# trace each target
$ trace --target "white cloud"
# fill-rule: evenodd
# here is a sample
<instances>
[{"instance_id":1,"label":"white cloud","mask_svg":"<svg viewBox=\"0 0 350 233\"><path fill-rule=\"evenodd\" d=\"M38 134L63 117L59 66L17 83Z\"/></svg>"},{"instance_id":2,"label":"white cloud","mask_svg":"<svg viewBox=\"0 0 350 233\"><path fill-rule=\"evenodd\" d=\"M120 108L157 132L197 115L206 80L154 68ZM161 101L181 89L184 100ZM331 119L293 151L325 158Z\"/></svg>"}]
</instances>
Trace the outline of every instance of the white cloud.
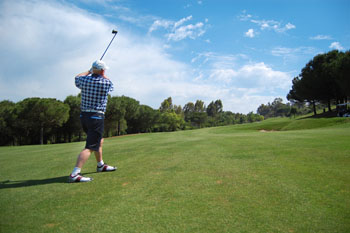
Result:
<instances>
[{"instance_id":1,"label":"white cloud","mask_svg":"<svg viewBox=\"0 0 350 233\"><path fill-rule=\"evenodd\" d=\"M276 89L287 89L290 85L290 79L289 75L283 72L273 70L273 69L262 62L258 63L245 65L236 70L232 69L213 69L210 75L210 78L216 81L222 81L226 84L230 84L237 88L254 89L261 94L266 91L270 91Z\"/></svg>"},{"instance_id":2,"label":"white cloud","mask_svg":"<svg viewBox=\"0 0 350 233\"><path fill-rule=\"evenodd\" d=\"M167 35L168 40L170 40L177 41L182 40L188 37L188 38L195 39L198 37L202 36L205 32L205 31L203 28L204 24L201 22L200 22L196 24L195 25L191 24L179 27L173 30L173 32L168 34Z\"/></svg>"},{"instance_id":3,"label":"white cloud","mask_svg":"<svg viewBox=\"0 0 350 233\"><path fill-rule=\"evenodd\" d=\"M73 9L66 5L54 3L34 2L18 1L14 2L6 1L1 4L0 24L0 32L5 35L0 38L0 49L6 57L2 56L0 63L1 72L0 77L0 100L9 98L15 101L28 97L36 96L57 98L62 100L70 94L77 94L78 90L74 85L74 75L88 69L93 61L100 57L112 37L111 31L113 26L99 18L78 9ZM163 50L163 45L154 41L142 39L119 28L124 32L118 34L106 55L104 59L111 68L107 73L116 85L116 91L111 95L119 95L124 94L136 98L152 106L162 100L151 98L158 92L172 92L173 88L169 83L173 80L181 82L191 70L185 65L170 58ZM163 86L160 90L153 89L153 85ZM22 28L19 35L18 28ZM170 85L166 89L163 85Z\"/></svg>"},{"instance_id":4,"label":"white cloud","mask_svg":"<svg viewBox=\"0 0 350 233\"><path fill-rule=\"evenodd\" d=\"M255 37L254 29L249 29L245 34L246 37L253 38Z\"/></svg>"},{"instance_id":5,"label":"white cloud","mask_svg":"<svg viewBox=\"0 0 350 233\"><path fill-rule=\"evenodd\" d=\"M80 91L74 86L74 75L90 68L91 63L101 55L112 37L111 31L114 27L95 15L91 15L84 11L63 4L48 2L5 1L1 3L0 26L0 31L3 35L0 39L0 49L3 55L0 61L0 99L8 99L16 101L29 97L49 97L64 100L67 95L76 94ZM171 95L176 103L181 104L198 99L211 100L220 91L206 84L196 83L191 80L194 75L191 67L181 62L174 60L163 50L164 44L160 43L155 40L142 38L128 33L122 28L118 29L124 33L119 33L104 58L110 69L107 74L115 84L115 90L111 95L127 95L157 109L163 99ZM158 24L167 26L163 21ZM20 37L17 28L21 28ZM189 31L192 26L186 25ZM198 23L195 27L202 27Z\"/></svg>"},{"instance_id":6,"label":"white cloud","mask_svg":"<svg viewBox=\"0 0 350 233\"><path fill-rule=\"evenodd\" d=\"M290 23L287 23L284 28L284 30L286 30L295 29L296 27L296 26Z\"/></svg>"},{"instance_id":7,"label":"white cloud","mask_svg":"<svg viewBox=\"0 0 350 233\"><path fill-rule=\"evenodd\" d=\"M216 69L227 69L231 68L236 65L236 61L240 59L246 59L245 55L241 54L237 55L224 55L211 52L206 52L196 55L191 61L192 63L196 63L200 66L204 66L206 67L210 66Z\"/></svg>"},{"instance_id":8,"label":"white cloud","mask_svg":"<svg viewBox=\"0 0 350 233\"><path fill-rule=\"evenodd\" d=\"M216 81L223 82L227 84L231 82L234 77L237 77L238 72L232 69L213 69L210 75L210 79L214 79Z\"/></svg>"},{"instance_id":9,"label":"white cloud","mask_svg":"<svg viewBox=\"0 0 350 233\"><path fill-rule=\"evenodd\" d=\"M107 0L104 5L94 3L90 3L92 8L96 8L96 5L103 9L99 9L99 10L104 12L102 16L107 19L113 21L122 21L135 25L140 28L147 28L149 24L157 20L158 18L152 15L138 13L134 8L130 8L123 6L124 2L122 1L117 1ZM104 6L104 8L101 7Z\"/></svg>"},{"instance_id":10,"label":"white cloud","mask_svg":"<svg viewBox=\"0 0 350 233\"><path fill-rule=\"evenodd\" d=\"M275 89L283 89L287 90L290 85L290 79L289 75L284 72L274 70L270 67L262 62L258 63L243 66L239 71L240 74L239 77L243 77L249 84L249 87L255 87L261 89L264 93L267 89L269 93Z\"/></svg>"},{"instance_id":11,"label":"white cloud","mask_svg":"<svg viewBox=\"0 0 350 233\"><path fill-rule=\"evenodd\" d=\"M332 40L332 37L328 35L316 35L318 36L310 37L311 40Z\"/></svg>"},{"instance_id":12,"label":"white cloud","mask_svg":"<svg viewBox=\"0 0 350 233\"><path fill-rule=\"evenodd\" d=\"M314 56L322 52L321 50L317 49L318 48L304 46L292 48L277 46L279 47L275 47L270 51L273 56L281 58L281 59L286 67L290 67L293 64L298 64L298 67L302 67L308 60ZM301 71L294 71L294 73L299 72ZM305 63L301 63L300 61L304 61Z\"/></svg>"},{"instance_id":13,"label":"white cloud","mask_svg":"<svg viewBox=\"0 0 350 233\"><path fill-rule=\"evenodd\" d=\"M238 16L238 19L242 21L247 21L252 18L252 15L246 13L246 11L244 10L241 15Z\"/></svg>"},{"instance_id":14,"label":"white cloud","mask_svg":"<svg viewBox=\"0 0 350 233\"><path fill-rule=\"evenodd\" d=\"M74 86L74 75L88 69L93 61L100 57L112 37L111 30L115 27L97 16L67 4L50 1L8 1L0 2L0 49L2 53L0 60L0 99L8 99L16 101L29 97L49 97L63 100L67 95L76 94L80 91ZM240 65L236 62L248 61L248 57L244 54L226 55L211 53L204 53L197 56L190 65L173 59L164 48L166 44L154 39L129 33L126 28L119 28L120 32L104 58L110 69L106 72L115 85L115 90L112 95L125 95L136 99L154 108L158 108L163 99L172 96L175 103L183 105L190 101L201 99L208 105L212 100L221 99L224 104L224 109L244 113L255 111L260 104L273 100L279 90L286 92L288 84L288 74L273 69L264 63L251 63L244 65ZM188 24L191 19L187 17L178 21L176 30L170 31L176 39L196 37L201 34L204 26L200 23ZM176 22L158 21L153 30L163 27L169 30L173 30Z\"/></svg>"},{"instance_id":15,"label":"white cloud","mask_svg":"<svg viewBox=\"0 0 350 233\"><path fill-rule=\"evenodd\" d=\"M0 18L0 32L2 35L0 38L0 49L6 58L2 56L0 64L1 68L0 80L2 89L0 98L15 98L17 100L25 97L40 96L61 98L66 94L76 92L74 87L66 84L71 84L72 76L83 67L88 68L92 60L101 55L103 51L101 45L105 46L111 35L112 26L105 23L97 17L95 19L79 9L72 8L68 8L56 3L17 1L3 1L0 7L1 11Z\"/></svg>"},{"instance_id":16,"label":"white cloud","mask_svg":"<svg viewBox=\"0 0 350 233\"><path fill-rule=\"evenodd\" d=\"M333 42L329 47L331 49L342 50L346 49L338 42Z\"/></svg>"},{"instance_id":17,"label":"white cloud","mask_svg":"<svg viewBox=\"0 0 350 233\"><path fill-rule=\"evenodd\" d=\"M252 20L250 21L258 25L259 25L261 30L277 28L279 27L279 22L272 20Z\"/></svg>"},{"instance_id":18,"label":"white cloud","mask_svg":"<svg viewBox=\"0 0 350 233\"><path fill-rule=\"evenodd\" d=\"M296 26L290 23L287 23L287 24L283 26L282 23L274 20L257 20L253 19L249 21L258 25L259 25L261 30L273 30L276 32L280 33L293 29L297 28L296 27Z\"/></svg>"},{"instance_id":19,"label":"white cloud","mask_svg":"<svg viewBox=\"0 0 350 233\"><path fill-rule=\"evenodd\" d=\"M215 90L220 90L217 94L217 99L221 99L227 109L233 110L239 112L247 113L247 108L255 111L260 104L270 102L281 93L286 93L289 91L291 84L291 75L288 73L275 70L268 65L262 62L245 62L250 59L246 54L229 55L225 55L213 53L201 53L192 59L192 63L196 64L202 68L195 80L200 83L208 84ZM245 65L242 65L242 60Z\"/></svg>"},{"instance_id":20,"label":"white cloud","mask_svg":"<svg viewBox=\"0 0 350 233\"><path fill-rule=\"evenodd\" d=\"M281 56L283 57L288 56L292 56L308 55L313 55L318 52L317 51L315 48L311 47L298 47L294 48L282 47L276 47L271 50L271 54L274 56Z\"/></svg>"},{"instance_id":21,"label":"white cloud","mask_svg":"<svg viewBox=\"0 0 350 233\"><path fill-rule=\"evenodd\" d=\"M188 38L193 39L193 40L201 36L206 32L204 23L200 22L199 22L195 24L184 24L188 21L192 20L192 15L189 16L181 19L177 21L165 20L163 19L154 21L150 28L149 29L149 33L158 30L156 29L163 28L165 29L169 32L165 35L168 41L179 41ZM208 22L207 18L204 22Z\"/></svg>"},{"instance_id":22,"label":"white cloud","mask_svg":"<svg viewBox=\"0 0 350 233\"><path fill-rule=\"evenodd\" d=\"M237 112L241 112L246 113L250 111L255 111L261 103L271 102L281 91L285 93L288 91L291 85L291 79L289 74L274 70L263 62L259 63L248 64L237 68L237 69L232 68L220 69L213 68L213 69L209 71L209 79L206 81L221 91L217 93L217 99L221 99L223 101L225 109L231 109Z\"/></svg>"},{"instance_id":23,"label":"white cloud","mask_svg":"<svg viewBox=\"0 0 350 233\"><path fill-rule=\"evenodd\" d=\"M140 27L144 27L145 22L151 22L155 20L155 18L151 16L145 16L133 15L129 13L127 14L119 14L118 19L122 20L129 23L136 25Z\"/></svg>"},{"instance_id":24,"label":"white cloud","mask_svg":"<svg viewBox=\"0 0 350 233\"><path fill-rule=\"evenodd\" d=\"M192 15L189 16L185 18L180 19L179 21L175 22L173 28L174 26L174 30L175 29L183 24L187 21L191 20L192 19Z\"/></svg>"},{"instance_id":25,"label":"white cloud","mask_svg":"<svg viewBox=\"0 0 350 233\"><path fill-rule=\"evenodd\" d=\"M250 14L249 14L244 10L241 15L237 16L240 21L248 21L255 24L259 26L260 31L268 30L272 30L278 33L283 33L289 30L294 29L297 27L293 24L289 22L287 24L283 25L281 21L260 19L257 17ZM250 29L244 34L248 37L252 38L254 34L252 32L253 29ZM254 33L257 34L257 32L255 29Z\"/></svg>"},{"instance_id":26,"label":"white cloud","mask_svg":"<svg viewBox=\"0 0 350 233\"><path fill-rule=\"evenodd\" d=\"M166 29L170 27L170 26L174 24L174 22L173 21L165 20L156 20L156 22L155 20L149 29L149 33L151 33L151 32L156 30L161 27Z\"/></svg>"},{"instance_id":27,"label":"white cloud","mask_svg":"<svg viewBox=\"0 0 350 233\"><path fill-rule=\"evenodd\" d=\"M247 92L247 90L241 89L231 89L233 90L229 90L229 94L227 99L220 99L222 100L224 105L224 109L235 109L235 112L245 113L246 114L251 111L246 111L248 110L246 109L251 109L254 113L258 107L263 103L265 103L272 102L276 97L277 96L265 95L257 95Z\"/></svg>"}]
</instances>

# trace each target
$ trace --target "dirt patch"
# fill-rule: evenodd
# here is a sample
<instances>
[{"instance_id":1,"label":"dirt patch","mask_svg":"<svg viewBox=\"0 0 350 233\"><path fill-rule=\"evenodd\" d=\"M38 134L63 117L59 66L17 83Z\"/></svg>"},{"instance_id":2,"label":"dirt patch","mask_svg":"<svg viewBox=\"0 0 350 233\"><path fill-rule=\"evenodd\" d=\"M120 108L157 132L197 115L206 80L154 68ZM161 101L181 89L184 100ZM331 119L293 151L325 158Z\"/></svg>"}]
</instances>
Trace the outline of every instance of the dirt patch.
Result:
<instances>
[{"instance_id":1,"label":"dirt patch","mask_svg":"<svg viewBox=\"0 0 350 233\"><path fill-rule=\"evenodd\" d=\"M259 130L259 132L265 132L263 133L270 132L276 132L276 130L267 130L261 129L263 130Z\"/></svg>"},{"instance_id":2,"label":"dirt patch","mask_svg":"<svg viewBox=\"0 0 350 233\"><path fill-rule=\"evenodd\" d=\"M56 226L59 224L51 223L47 223L49 224L45 224L44 227L51 228Z\"/></svg>"}]
</instances>

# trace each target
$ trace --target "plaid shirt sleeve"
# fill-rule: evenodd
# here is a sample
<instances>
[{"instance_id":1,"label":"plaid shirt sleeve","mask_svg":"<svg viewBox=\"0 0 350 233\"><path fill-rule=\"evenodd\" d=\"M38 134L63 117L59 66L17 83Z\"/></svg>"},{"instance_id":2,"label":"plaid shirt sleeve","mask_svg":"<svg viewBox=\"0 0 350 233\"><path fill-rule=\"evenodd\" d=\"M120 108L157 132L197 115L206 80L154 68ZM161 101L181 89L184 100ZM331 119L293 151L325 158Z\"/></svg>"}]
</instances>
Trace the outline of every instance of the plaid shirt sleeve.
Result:
<instances>
[{"instance_id":1,"label":"plaid shirt sleeve","mask_svg":"<svg viewBox=\"0 0 350 233\"><path fill-rule=\"evenodd\" d=\"M81 88L80 85L81 87L80 82L80 78L84 76L76 76L75 79L75 84L77 88L81 89Z\"/></svg>"},{"instance_id":2,"label":"plaid shirt sleeve","mask_svg":"<svg viewBox=\"0 0 350 233\"><path fill-rule=\"evenodd\" d=\"M112 92L114 90L114 86L112 82L109 80L110 84L110 87L108 92Z\"/></svg>"}]
</instances>

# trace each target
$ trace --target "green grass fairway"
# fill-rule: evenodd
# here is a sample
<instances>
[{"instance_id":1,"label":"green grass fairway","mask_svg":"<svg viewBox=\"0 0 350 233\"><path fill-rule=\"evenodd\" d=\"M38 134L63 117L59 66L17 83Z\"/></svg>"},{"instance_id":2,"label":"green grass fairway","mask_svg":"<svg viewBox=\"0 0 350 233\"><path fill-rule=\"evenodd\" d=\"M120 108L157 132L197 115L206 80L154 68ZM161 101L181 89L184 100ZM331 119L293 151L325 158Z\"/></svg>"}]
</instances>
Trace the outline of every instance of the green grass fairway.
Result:
<instances>
[{"instance_id":1,"label":"green grass fairway","mask_svg":"<svg viewBox=\"0 0 350 233\"><path fill-rule=\"evenodd\" d=\"M279 118L258 123L167 133L143 134L105 139L104 150L104 161L118 166L118 171L110 173L95 173L96 163L93 154L81 172L94 178L94 182L70 184L65 182L84 143L78 143L38 146L0 147L0 232L34 232L190 232L331 232L350 232L350 119L341 118L317 119L295 119Z\"/></svg>"}]
</instances>

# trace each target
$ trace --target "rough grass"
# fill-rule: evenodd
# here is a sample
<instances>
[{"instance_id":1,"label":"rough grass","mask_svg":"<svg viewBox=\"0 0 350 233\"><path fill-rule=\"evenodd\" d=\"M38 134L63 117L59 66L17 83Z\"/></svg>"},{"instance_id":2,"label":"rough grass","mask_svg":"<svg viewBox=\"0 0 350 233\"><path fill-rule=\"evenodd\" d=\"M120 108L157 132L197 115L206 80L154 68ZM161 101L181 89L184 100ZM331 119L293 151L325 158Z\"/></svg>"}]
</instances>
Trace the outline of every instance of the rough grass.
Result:
<instances>
[{"instance_id":1,"label":"rough grass","mask_svg":"<svg viewBox=\"0 0 350 233\"><path fill-rule=\"evenodd\" d=\"M262 122L258 122L251 124L239 127L237 128L245 130L250 129L254 130L277 131L282 131L299 130L314 129L330 127L334 126L349 127L345 124L350 122L350 118L334 117L336 118L299 118L295 119L283 118L276 118L268 119Z\"/></svg>"},{"instance_id":2,"label":"rough grass","mask_svg":"<svg viewBox=\"0 0 350 233\"><path fill-rule=\"evenodd\" d=\"M119 169L112 173L95 173L96 164L92 156L82 171L95 179L92 183L68 184L66 179L74 165L76 156L85 143L76 143L44 146L0 147L0 232L350 232L350 143L350 123L346 118L322 119L307 119L295 120L282 118L268 120L260 123L167 133L157 133L105 139L104 160L113 165L118 165Z\"/></svg>"}]
</instances>

